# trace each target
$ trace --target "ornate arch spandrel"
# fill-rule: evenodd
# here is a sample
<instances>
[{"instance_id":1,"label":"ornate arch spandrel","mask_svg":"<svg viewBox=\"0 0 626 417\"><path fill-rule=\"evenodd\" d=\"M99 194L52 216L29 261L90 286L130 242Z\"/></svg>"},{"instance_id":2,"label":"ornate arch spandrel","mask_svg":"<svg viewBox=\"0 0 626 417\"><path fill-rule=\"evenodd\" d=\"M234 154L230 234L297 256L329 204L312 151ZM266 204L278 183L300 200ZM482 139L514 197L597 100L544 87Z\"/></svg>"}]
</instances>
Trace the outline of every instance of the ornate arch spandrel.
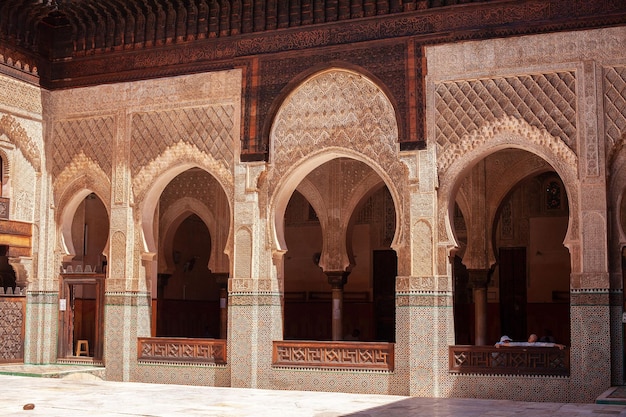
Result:
<instances>
[{"instance_id":1,"label":"ornate arch spandrel","mask_svg":"<svg viewBox=\"0 0 626 417\"><path fill-rule=\"evenodd\" d=\"M148 164L142 167L134 177L133 184L134 201L139 204L146 199L146 195L152 188L155 183L162 176L166 173L170 176L169 180L189 168L196 167L203 169L213 175L221 185L227 195L231 195L234 189L232 172L225 163L199 151L195 146L183 142L180 142L168 148L161 154ZM170 172L175 172L175 175L169 175Z\"/></svg>"},{"instance_id":2,"label":"ornate arch spandrel","mask_svg":"<svg viewBox=\"0 0 626 417\"><path fill-rule=\"evenodd\" d=\"M284 173L294 161L325 147L339 147L360 152L374 160L389 162L390 169L397 165L398 139L398 127L394 109L390 101L379 86L361 74L343 69L333 68L313 75L305 80L286 97L276 114L270 132L270 158L278 173Z\"/></svg>"}]
</instances>

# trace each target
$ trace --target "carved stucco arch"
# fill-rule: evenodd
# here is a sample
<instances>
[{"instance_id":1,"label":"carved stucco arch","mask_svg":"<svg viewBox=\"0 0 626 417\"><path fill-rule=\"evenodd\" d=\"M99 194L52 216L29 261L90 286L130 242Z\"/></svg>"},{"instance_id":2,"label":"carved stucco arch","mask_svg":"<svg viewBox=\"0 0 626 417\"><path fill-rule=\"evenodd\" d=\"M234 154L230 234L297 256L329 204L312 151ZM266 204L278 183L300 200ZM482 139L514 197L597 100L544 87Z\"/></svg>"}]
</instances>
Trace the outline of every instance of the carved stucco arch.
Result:
<instances>
[{"instance_id":1,"label":"carved stucco arch","mask_svg":"<svg viewBox=\"0 0 626 417\"><path fill-rule=\"evenodd\" d=\"M488 199L490 204L486 204L490 209L494 207L498 209L489 211L487 217L489 220L486 226L487 228L485 234L490 237L492 236L502 204L513 189L517 185L527 178L549 171L553 169L545 160L530 152L521 152L516 155L517 159L511 165L507 165L507 175L499 177L498 181L490 186ZM466 216L469 211L471 196L466 195L464 188L460 188L456 194L456 202L464 216L466 222L469 220ZM495 260L496 254L492 251L489 255L492 264Z\"/></svg>"},{"instance_id":2,"label":"carved stucco arch","mask_svg":"<svg viewBox=\"0 0 626 417\"><path fill-rule=\"evenodd\" d=\"M286 251L287 247L284 238L284 216L287 205L293 193L303 181L308 174L321 165L333 159L344 157L361 161L371 168L380 179L377 183L383 182L388 188L394 202L396 219L400 219L404 208L398 203L403 201L398 194L398 190L390 178L376 162L349 150L330 148L311 155L293 164L292 168L283 178L270 200L270 208L272 215L271 229L274 251ZM402 230L400 221L396 221L396 229L391 247L395 249L402 245ZM316 206L323 207L314 201L311 205L317 210ZM349 205L354 206L358 202L352 201Z\"/></svg>"},{"instance_id":3,"label":"carved stucco arch","mask_svg":"<svg viewBox=\"0 0 626 417\"><path fill-rule=\"evenodd\" d=\"M369 173L359 180L341 208L342 214L338 217L345 222L339 225L342 233L340 239L346 243L347 253L348 258L343 260L343 263L346 268L354 266L354 257L352 251L352 242L348 237L355 218L356 211L358 207L362 203L384 184L383 179L374 171L368 165ZM322 230L326 230L329 225L325 200L313 182L307 177L298 185L297 189L307 200L316 212ZM322 259L320 266L324 263Z\"/></svg>"},{"instance_id":4,"label":"carved stucco arch","mask_svg":"<svg viewBox=\"0 0 626 417\"><path fill-rule=\"evenodd\" d=\"M268 188L275 191L270 197L271 234L274 250L280 252L286 249L284 238L284 215L287 204L293 192L301 181L313 170L331 159L343 157L359 160L367 165L382 178L391 193L396 211L396 229L391 247L397 250L403 245L403 230L407 230L408 222L401 213L408 213L408 168L398 159L398 124L392 103L379 86L363 74L342 68L330 68L308 77L287 96L276 113L270 132L270 159L273 168L268 176Z\"/></svg>"},{"instance_id":5,"label":"carved stucco arch","mask_svg":"<svg viewBox=\"0 0 626 417\"><path fill-rule=\"evenodd\" d=\"M215 160L212 156L202 153L194 146L182 142L178 142L141 170L133 181L133 188L135 201L138 207L137 213L141 227L143 238L143 245L142 252L156 254L158 247L153 228L156 207L161 195L168 184L178 175L191 168L199 168L207 172L216 179L227 197L230 215L229 224L233 224L232 197L234 192L233 175L227 168L225 163ZM227 242L227 253L231 253L233 235L231 228Z\"/></svg>"},{"instance_id":6,"label":"carved stucco arch","mask_svg":"<svg viewBox=\"0 0 626 417\"><path fill-rule=\"evenodd\" d=\"M451 251L459 246L453 230L452 220L455 198L461 181L477 162L502 149L515 148L527 151L541 158L554 169L561 179L568 195L569 209L569 222L564 244L571 252L573 243L579 239L579 181L577 175L578 159L575 153L559 139L552 136L545 131L532 126L525 121L512 117L505 117L488 124L464 137L456 144L448 148L439 150L438 163L439 182L440 186L438 196L438 241Z\"/></svg>"},{"instance_id":7,"label":"carved stucco arch","mask_svg":"<svg viewBox=\"0 0 626 417\"><path fill-rule=\"evenodd\" d=\"M17 149L19 149L27 161L32 165L36 172L41 172L41 151L35 141L29 137L26 131L18 121L13 116L7 115L3 115L0 119L0 136L5 135L11 143L15 145Z\"/></svg>"},{"instance_id":8,"label":"carved stucco arch","mask_svg":"<svg viewBox=\"0 0 626 417\"><path fill-rule=\"evenodd\" d=\"M75 213L78 207L89 194L94 193L101 201L105 207L110 221L111 217L110 205L111 197L111 185L108 177L95 162L86 158L81 152L59 175L54 184L54 202L56 209L55 220L59 233L58 246L63 257L70 259L77 254L72 242L72 224ZM109 235L102 254L107 257L111 236Z\"/></svg>"},{"instance_id":9,"label":"carved stucco arch","mask_svg":"<svg viewBox=\"0 0 626 417\"><path fill-rule=\"evenodd\" d=\"M191 214L196 214L203 222L209 231L214 231L218 228L218 223L214 214L207 206L197 199L188 197L183 197L170 206L163 215L161 220L163 233L160 239L158 259L160 264L159 271L166 273L172 273L175 269L173 255L173 242L175 233L182 222ZM216 271L217 256L226 248L218 248L212 238L211 251L207 267L212 271Z\"/></svg>"},{"instance_id":10,"label":"carved stucco arch","mask_svg":"<svg viewBox=\"0 0 626 417\"><path fill-rule=\"evenodd\" d=\"M0 157L2 166L1 173L0 182L2 189L2 197L10 196L11 189L9 180L11 176L11 172L12 164L10 160L10 156L9 151L13 151L15 147L8 139L5 135L0 135ZM9 146L12 149L8 149Z\"/></svg>"}]
</instances>

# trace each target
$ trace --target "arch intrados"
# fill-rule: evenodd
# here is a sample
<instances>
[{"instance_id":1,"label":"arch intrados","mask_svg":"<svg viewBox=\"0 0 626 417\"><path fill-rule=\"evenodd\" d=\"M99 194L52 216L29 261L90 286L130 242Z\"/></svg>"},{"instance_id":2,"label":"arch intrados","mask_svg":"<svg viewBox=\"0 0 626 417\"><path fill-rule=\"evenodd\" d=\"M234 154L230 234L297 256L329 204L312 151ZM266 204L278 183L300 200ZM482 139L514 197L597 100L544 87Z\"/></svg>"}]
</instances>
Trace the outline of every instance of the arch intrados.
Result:
<instances>
[{"instance_id":1,"label":"arch intrados","mask_svg":"<svg viewBox=\"0 0 626 417\"><path fill-rule=\"evenodd\" d=\"M271 204L273 216L273 226L272 235L275 247L278 251L286 251L287 247L284 235L284 218L287 205L293 192L306 177L309 174L321 165L334 159L345 158L356 160L365 164L375 172L382 180L389 190L393 200L396 213L396 219L400 219L399 206L399 197L396 189L392 185L393 183L384 170L373 161L363 155L344 148L328 148L316 153L310 154L296 162L292 166L291 170L286 173L277 186L271 200ZM396 229L394 235L394 244L399 237L400 222L396 220Z\"/></svg>"},{"instance_id":2,"label":"arch intrados","mask_svg":"<svg viewBox=\"0 0 626 417\"><path fill-rule=\"evenodd\" d=\"M65 255L76 256L76 251L73 244L72 235L72 225L74 217L78 208L85 198L91 194L94 193L106 209L109 222L111 214L110 209L104 202L103 198L97 191L85 188L78 191L70 198L62 209L59 217L59 221L61 241L61 249ZM102 255L107 256L110 238L109 234Z\"/></svg>"},{"instance_id":3,"label":"arch intrados","mask_svg":"<svg viewBox=\"0 0 626 417\"><path fill-rule=\"evenodd\" d=\"M515 134L512 135L508 134L506 143L486 143L475 148L465 153L464 157L454 162L448 169L442 177L441 184L451 184L451 182L446 180L446 177L454 177L455 179L452 185L444 185L441 190L441 194L447 198L447 212L446 225L450 236L454 238L453 247L459 247L459 242L453 226L453 218L455 198L459 191L462 181L479 162L501 150L510 149L518 149L535 155L539 157L552 167L561 180L568 196L569 214L568 235L571 228L573 207L572 206L573 202L571 196L575 195L570 192L573 185L569 183L568 179L575 178L575 174L569 175L560 168L560 164L556 163L556 158L543 147L530 142L526 138ZM502 199L498 201L498 207L501 205ZM539 174L539 169L535 174Z\"/></svg>"},{"instance_id":4,"label":"arch intrados","mask_svg":"<svg viewBox=\"0 0 626 417\"><path fill-rule=\"evenodd\" d=\"M166 271L173 270L174 263L172 250L174 237L181 224L190 216L195 214L201 219L207 229L210 237L211 235L211 230L215 230L217 222L212 212L206 206L196 199L185 197L177 201L164 213L163 218L164 223L163 227L164 233L159 250L165 262ZM214 258L214 254L218 248L214 248L213 239L211 239L211 251L209 257L209 262Z\"/></svg>"},{"instance_id":5,"label":"arch intrados","mask_svg":"<svg viewBox=\"0 0 626 417\"><path fill-rule=\"evenodd\" d=\"M347 227L345 230L345 237L347 252L351 262L355 264L352 246L352 236L358 215L361 209L371 196L372 196L387 185L381 180L377 182L373 181L362 185L364 192L360 193L355 193L355 199L348 204L347 209L351 214ZM399 220L396 217L396 226Z\"/></svg>"},{"instance_id":6,"label":"arch intrados","mask_svg":"<svg viewBox=\"0 0 626 417\"><path fill-rule=\"evenodd\" d=\"M165 171L155 179L151 187L146 191L141 210L141 220L143 240L144 251L153 254L157 253L158 247L156 239L154 235L153 224L156 208L163 192L169 183L176 177L182 173L191 169L196 168L203 170L213 176L220 185L223 193L225 188L218 177L205 168L193 163L185 163L174 166ZM230 200L226 199L227 203L230 207Z\"/></svg>"},{"instance_id":7,"label":"arch intrados","mask_svg":"<svg viewBox=\"0 0 626 417\"><path fill-rule=\"evenodd\" d=\"M326 225L327 221L326 216L320 215L326 211L323 199L320 194L318 189L312 184L308 177L305 177L298 185L296 189L307 201L313 208L317 215L321 226L323 230ZM289 199L293 195L293 191Z\"/></svg>"}]
</instances>

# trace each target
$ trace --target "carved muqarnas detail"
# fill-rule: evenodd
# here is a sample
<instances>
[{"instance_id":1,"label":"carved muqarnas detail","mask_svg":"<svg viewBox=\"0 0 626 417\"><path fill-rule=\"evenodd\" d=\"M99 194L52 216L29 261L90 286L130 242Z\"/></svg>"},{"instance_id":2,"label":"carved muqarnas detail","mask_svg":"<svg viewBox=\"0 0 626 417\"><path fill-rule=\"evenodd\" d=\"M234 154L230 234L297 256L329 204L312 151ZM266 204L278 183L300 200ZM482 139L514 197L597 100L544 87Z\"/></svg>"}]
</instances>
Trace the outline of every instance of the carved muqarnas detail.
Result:
<instances>
[{"instance_id":1,"label":"carved muqarnas detail","mask_svg":"<svg viewBox=\"0 0 626 417\"><path fill-rule=\"evenodd\" d=\"M531 126L526 122L513 117L507 117L488 124L481 128L461 137L457 143L448 143L445 150L439 152L439 173L446 172L451 165L469 152L488 142L495 140L508 141L511 135L515 135L527 139L529 144L533 144L544 149L551 149L564 164L571 166L575 166L577 162L577 157L574 153L565 143L549 134L545 131Z\"/></svg>"}]
</instances>

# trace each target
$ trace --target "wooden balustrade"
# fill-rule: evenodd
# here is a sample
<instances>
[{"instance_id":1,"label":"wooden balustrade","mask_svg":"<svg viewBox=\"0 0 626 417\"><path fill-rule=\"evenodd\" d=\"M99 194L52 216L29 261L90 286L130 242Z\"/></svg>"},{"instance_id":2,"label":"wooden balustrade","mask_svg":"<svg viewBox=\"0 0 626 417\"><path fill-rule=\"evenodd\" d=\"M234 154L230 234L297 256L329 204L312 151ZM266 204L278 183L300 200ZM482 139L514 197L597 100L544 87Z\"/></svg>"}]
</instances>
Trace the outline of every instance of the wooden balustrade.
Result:
<instances>
[{"instance_id":1,"label":"wooden balustrade","mask_svg":"<svg viewBox=\"0 0 626 417\"><path fill-rule=\"evenodd\" d=\"M202 339L180 338L138 338L138 360L142 362L182 362L195 363L226 364L226 340L222 339Z\"/></svg>"},{"instance_id":2,"label":"wooden balustrade","mask_svg":"<svg viewBox=\"0 0 626 417\"><path fill-rule=\"evenodd\" d=\"M308 341L273 341L273 366L300 368L330 368L376 370L393 371L394 367L394 344L382 342L340 342Z\"/></svg>"},{"instance_id":3,"label":"wooden balustrade","mask_svg":"<svg viewBox=\"0 0 626 417\"><path fill-rule=\"evenodd\" d=\"M491 346L464 346L449 346L449 369L451 373L468 374L487 374L522 375L569 376L570 364L570 353L568 348L561 350L555 347L502 347L498 348Z\"/></svg>"}]
</instances>

